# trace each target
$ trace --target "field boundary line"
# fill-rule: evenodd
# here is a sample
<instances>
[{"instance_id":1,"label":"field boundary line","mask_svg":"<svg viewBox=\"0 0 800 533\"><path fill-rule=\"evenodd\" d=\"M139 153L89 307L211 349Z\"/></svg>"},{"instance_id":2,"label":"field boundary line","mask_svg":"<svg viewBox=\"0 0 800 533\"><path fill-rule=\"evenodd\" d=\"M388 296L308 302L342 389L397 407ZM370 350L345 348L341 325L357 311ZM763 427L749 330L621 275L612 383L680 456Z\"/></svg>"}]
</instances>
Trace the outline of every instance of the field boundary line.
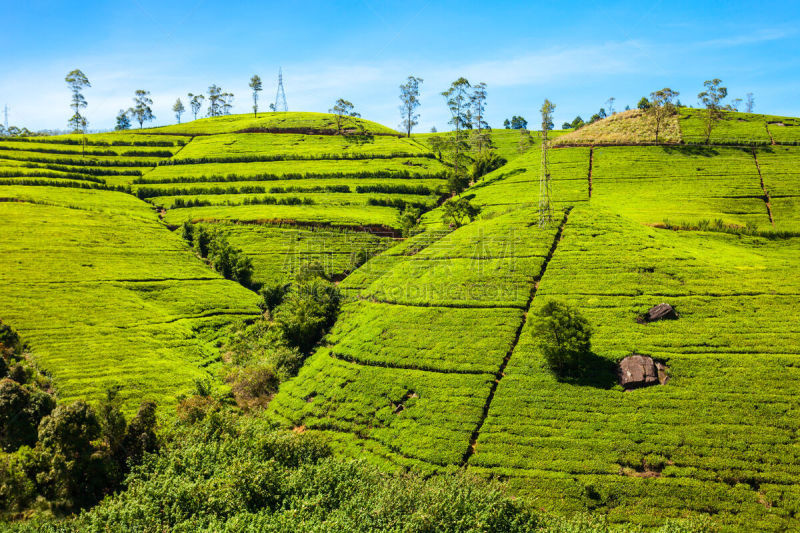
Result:
<instances>
[{"instance_id":1,"label":"field boundary line","mask_svg":"<svg viewBox=\"0 0 800 533\"><path fill-rule=\"evenodd\" d=\"M560 241L573 206L569 206L565 211L563 218L555 235L547 257L544 261L531 289L526 309L518 327L513 341L496 374L491 386L481 417L476 427L473 431L467 449L464 454L460 465L464 469L475 452L480 432L488 416L494 396L501 380L504 376L506 368L517 346L534 300L537 294L540 282L545 274L550 261L554 255Z\"/></svg>"},{"instance_id":2,"label":"field boundary line","mask_svg":"<svg viewBox=\"0 0 800 533\"><path fill-rule=\"evenodd\" d=\"M428 308L469 309L512 309L523 310L528 309L523 305L493 305L489 304L485 305L479 304L444 304L422 303L411 303L383 300L358 294L357 298L360 300L375 303L400 306Z\"/></svg>"},{"instance_id":3,"label":"field boundary line","mask_svg":"<svg viewBox=\"0 0 800 533\"><path fill-rule=\"evenodd\" d=\"M771 142L772 145L776 145L776 143L770 129L769 128L769 123L767 122L765 122L765 128L770 138Z\"/></svg>"},{"instance_id":4,"label":"field boundary line","mask_svg":"<svg viewBox=\"0 0 800 533\"><path fill-rule=\"evenodd\" d=\"M771 199L769 193L765 187L763 176L761 171L759 162L757 157L757 153L755 147L753 147L752 152L755 164L758 174L761 188L763 192L763 199L766 205L767 213L771 224L774 228L775 225L771 208Z\"/></svg>"},{"instance_id":5,"label":"field boundary line","mask_svg":"<svg viewBox=\"0 0 800 533\"><path fill-rule=\"evenodd\" d=\"M394 364L390 363L374 361L367 361L337 352L333 349L329 349L328 353L334 359L358 365L389 369L404 370L442 374L479 375L492 375L492 371L466 370L440 370L428 367L427 368L411 365Z\"/></svg>"}]
</instances>

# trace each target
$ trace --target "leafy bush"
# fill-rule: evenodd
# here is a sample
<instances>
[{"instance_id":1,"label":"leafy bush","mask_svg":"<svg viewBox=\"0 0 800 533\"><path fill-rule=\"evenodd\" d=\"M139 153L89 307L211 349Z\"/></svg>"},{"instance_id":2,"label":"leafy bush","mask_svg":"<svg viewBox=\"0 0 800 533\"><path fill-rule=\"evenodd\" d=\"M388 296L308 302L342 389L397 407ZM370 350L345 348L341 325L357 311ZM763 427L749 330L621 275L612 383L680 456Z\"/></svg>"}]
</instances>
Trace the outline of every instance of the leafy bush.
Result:
<instances>
[{"instance_id":1,"label":"leafy bush","mask_svg":"<svg viewBox=\"0 0 800 533\"><path fill-rule=\"evenodd\" d=\"M284 283L277 283L275 284L262 286L259 292L262 298L262 302L260 304L261 309L271 311L275 309L283 300L284 296L288 291L291 285Z\"/></svg>"},{"instance_id":2,"label":"leafy bush","mask_svg":"<svg viewBox=\"0 0 800 533\"><path fill-rule=\"evenodd\" d=\"M507 497L497 485L483 482L464 474L424 479L416 475L386 473L363 462L333 458L327 444L316 436L275 430L262 421L220 412L211 414L198 424L178 424L168 438L162 453L148 457L127 479L127 489L108 498L95 508L59 525L62 531L243 531L396 531L400 527L406 531L531 531L541 523L538 515L523 503Z\"/></svg>"},{"instance_id":3,"label":"leafy bush","mask_svg":"<svg viewBox=\"0 0 800 533\"><path fill-rule=\"evenodd\" d=\"M250 366L236 368L227 375L226 381L231 384L231 388L238 405L243 408L266 407L270 398L277 390L281 380L274 366L267 363L261 363Z\"/></svg>"},{"instance_id":4,"label":"leafy bush","mask_svg":"<svg viewBox=\"0 0 800 533\"><path fill-rule=\"evenodd\" d=\"M37 438L37 429L41 420L51 412L55 406L55 400L48 394L42 391L33 390L9 378L5 378L0 381L0 447L7 452L12 452L24 445L31 446L35 445Z\"/></svg>"},{"instance_id":5,"label":"leafy bush","mask_svg":"<svg viewBox=\"0 0 800 533\"><path fill-rule=\"evenodd\" d=\"M240 250L229 244L226 238L222 233L209 229L204 226L194 226L185 222L182 227L182 235L185 240L192 245L195 253L206 260L213 269L227 279L235 281L248 288L252 288L252 279L253 267L252 260Z\"/></svg>"},{"instance_id":6,"label":"leafy bush","mask_svg":"<svg viewBox=\"0 0 800 533\"><path fill-rule=\"evenodd\" d=\"M276 308L274 316L276 325L280 328L289 344L297 348L301 351L307 353L317 344L328 328L332 326L339 309L341 297L339 291L334 284L318 277L310 280L305 280L292 288L284 299L283 303Z\"/></svg>"},{"instance_id":7,"label":"leafy bush","mask_svg":"<svg viewBox=\"0 0 800 533\"><path fill-rule=\"evenodd\" d=\"M549 369L559 377L574 376L580 373L591 354L591 328L586 319L573 309L563 302L552 300L544 305L536 314L536 321L534 325L533 334Z\"/></svg>"},{"instance_id":8,"label":"leafy bush","mask_svg":"<svg viewBox=\"0 0 800 533\"><path fill-rule=\"evenodd\" d=\"M471 204L468 198L462 197L451 199L444 204L443 209L443 218L456 228L460 227L466 223L473 221L479 212L479 208Z\"/></svg>"},{"instance_id":9,"label":"leafy bush","mask_svg":"<svg viewBox=\"0 0 800 533\"><path fill-rule=\"evenodd\" d=\"M499 168L507 163L506 159L497 155L497 153L493 151L485 151L480 153L473 163L472 173L473 179L477 180L483 176Z\"/></svg>"}]
</instances>

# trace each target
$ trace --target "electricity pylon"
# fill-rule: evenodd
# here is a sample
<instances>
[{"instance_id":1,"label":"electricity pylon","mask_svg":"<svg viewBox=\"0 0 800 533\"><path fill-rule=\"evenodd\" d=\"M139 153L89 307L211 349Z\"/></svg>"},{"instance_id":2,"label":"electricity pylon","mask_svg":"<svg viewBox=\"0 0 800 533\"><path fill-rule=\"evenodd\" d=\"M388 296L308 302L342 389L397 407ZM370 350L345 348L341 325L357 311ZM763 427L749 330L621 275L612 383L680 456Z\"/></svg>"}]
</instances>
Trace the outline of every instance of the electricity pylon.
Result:
<instances>
[{"instance_id":1,"label":"electricity pylon","mask_svg":"<svg viewBox=\"0 0 800 533\"><path fill-rule=\"evenodd\" d=\"M274 105L275 111L280 111L284 112L288 111L288 108L284 88L282 78L282 69L279 67L278 87L275 101Z\"/></svg>"}]
</instances>

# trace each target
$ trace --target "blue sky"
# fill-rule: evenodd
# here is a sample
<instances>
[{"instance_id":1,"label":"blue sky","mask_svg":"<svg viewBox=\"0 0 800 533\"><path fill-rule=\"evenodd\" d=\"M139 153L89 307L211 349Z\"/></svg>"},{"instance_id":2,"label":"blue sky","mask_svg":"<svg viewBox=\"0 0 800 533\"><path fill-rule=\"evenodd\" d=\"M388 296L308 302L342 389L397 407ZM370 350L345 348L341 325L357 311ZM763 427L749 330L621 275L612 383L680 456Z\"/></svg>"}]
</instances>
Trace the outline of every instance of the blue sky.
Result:
<instances>
[{"instance_id":1,"label":"blue sky","mask_svg":"<svg viewBox=\"0 0 800 533\"><path fill-rule=\"evenodd\" d=\"M489 85L488 121L499 128L504 118L518 113L532 121L545 96L555 102L557 124L581 114L586 119L614 95L619 109L666 85L680 91L682 103L693 105L705 79L720 77L734 98L754 92L757 112L800 116L800 1L690 1L516 2L384 1L222 2L194 1L58 2L30 0L5 3L0 45L4 52L0 72L0 105L9 104L9 123L36 129L67 127L69 93L62 79L72 68L82 68L94 85L84 93L89 103L87 114L92 129L113 127L116 111L129 107L135 89L151 90L158 124L172 124L171 104L188 92L203 92L214 82L236 95L234 112L248 112L252 104L246 82L256 72L265 80L264 105L274 98L278 66L283 67L289 110L326 111L339 96L352 101L364 117L398 127L398 86L410 73L423 78L420 131L446 127L447 113L440 93L458 76Z\"/></svg>"}]
</instances>

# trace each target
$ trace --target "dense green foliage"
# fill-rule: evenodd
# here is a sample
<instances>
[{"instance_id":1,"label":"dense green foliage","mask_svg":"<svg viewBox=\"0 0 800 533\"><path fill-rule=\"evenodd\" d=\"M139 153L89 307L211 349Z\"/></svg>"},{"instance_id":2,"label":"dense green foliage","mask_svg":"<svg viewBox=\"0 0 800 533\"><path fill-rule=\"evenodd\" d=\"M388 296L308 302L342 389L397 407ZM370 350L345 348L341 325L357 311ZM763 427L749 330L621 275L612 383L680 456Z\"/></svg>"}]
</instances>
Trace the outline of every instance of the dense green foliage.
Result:
<instances>
[{"instance_id":1,"label":"dense green foliage","mask_svg":"<svg viewBox=\"0 0 800 533\"><path fill-rule=\"evenodd\" d=\"M155 403L145 402L129 424L120 410L115 388L110 390L97 411L83 401L57 405L49 390L49 381L27 362L24 346L16 333L4 324L0 324L0 348L2 367L7 376L0 379L0 480L0 516L11 517L26 513L35 505L38 509L57 514L74 511L94 505L106 494L116 489L131 466L140 463L145 454L157 449Z\"/></svg>"},{"instance_id":2,"label":"dense green foliage","mask_svg":"<svg viewBox=\"0 0 800 533\"><path fill-rule=\"evenodd\" d=\"M532 330L546 364L550 370L559 377L563 377L580 375L586 368L588 359L591 355L591 328L585 318L562 302L555 300L548 302L539 309Z\"/></svg>"}]
</instances>

